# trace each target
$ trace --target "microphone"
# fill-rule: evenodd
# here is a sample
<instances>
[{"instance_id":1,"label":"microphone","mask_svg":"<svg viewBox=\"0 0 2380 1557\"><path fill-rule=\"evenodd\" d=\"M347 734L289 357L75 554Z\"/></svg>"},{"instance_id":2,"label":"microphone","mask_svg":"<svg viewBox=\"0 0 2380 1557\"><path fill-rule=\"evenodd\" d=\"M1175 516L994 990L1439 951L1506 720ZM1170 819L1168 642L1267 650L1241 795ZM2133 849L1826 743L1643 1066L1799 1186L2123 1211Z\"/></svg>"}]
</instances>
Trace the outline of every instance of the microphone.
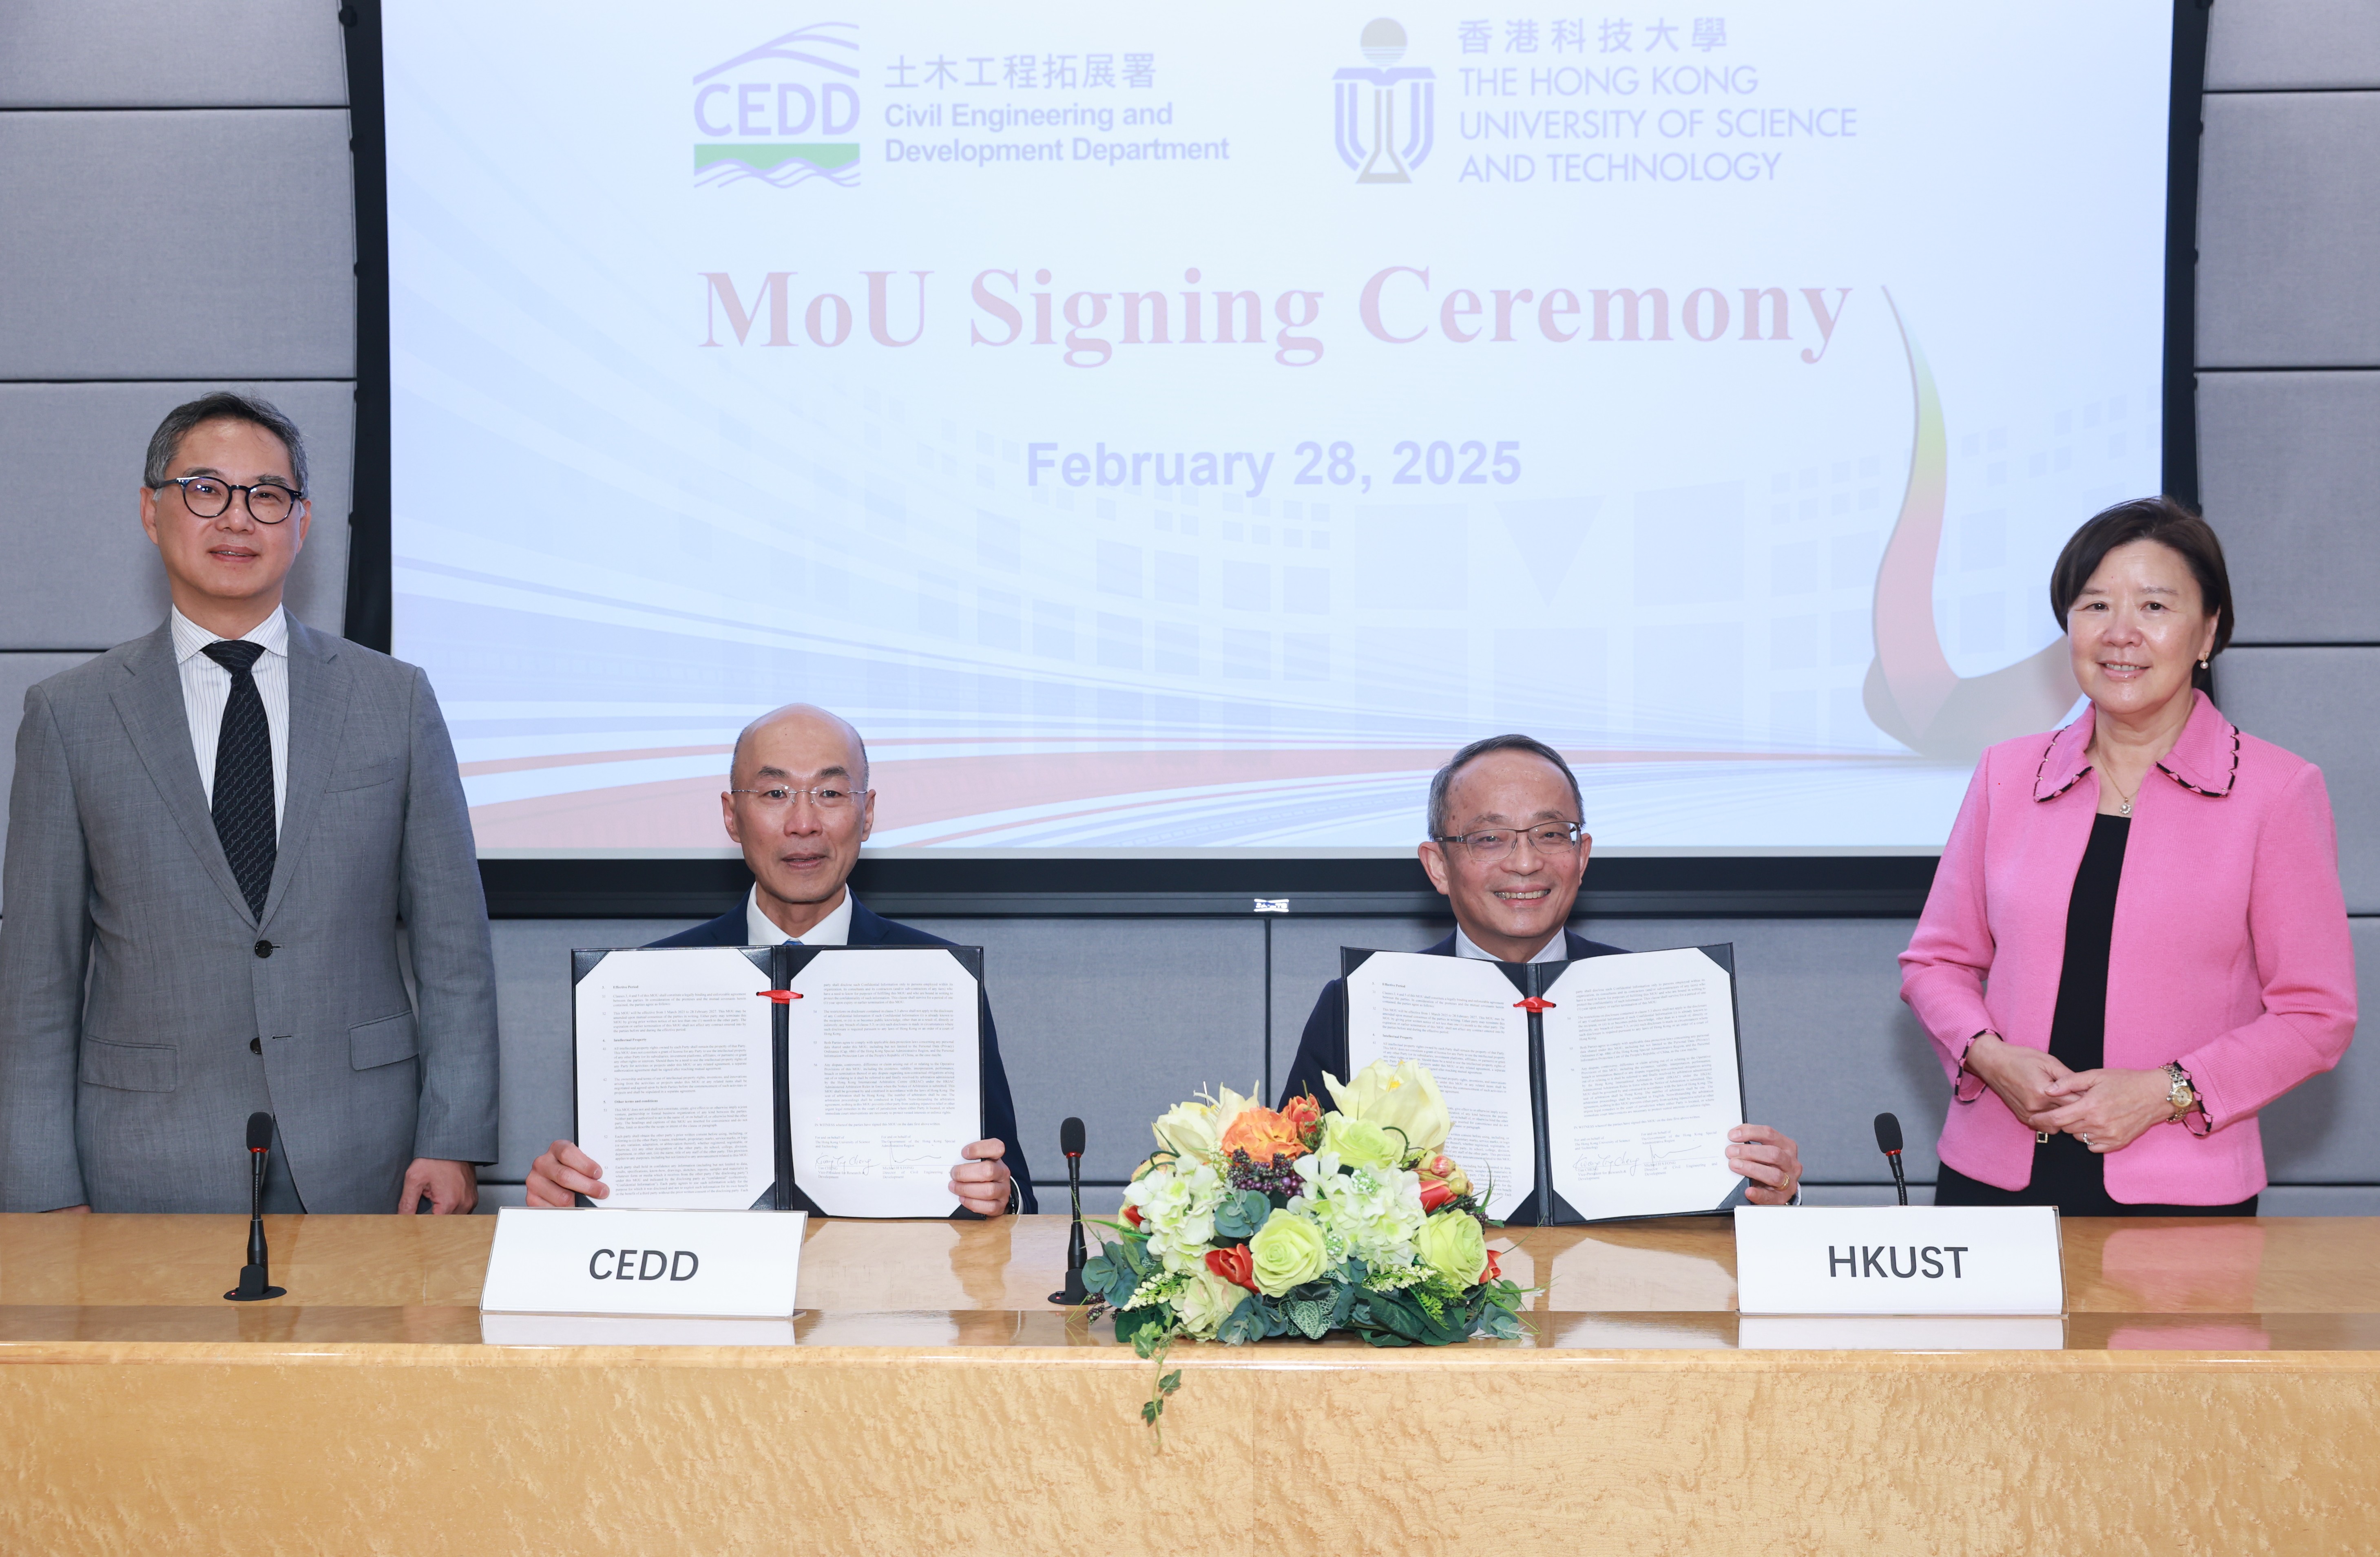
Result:
<instances>
[{"instance_id":1,"label":"microphone","mask_svg":"<svg viewBox=\"0 0 2380 1557\"><path fill-rule=\"evenodd\" d=\"M1887 1156L1891 1168L1900 1205L1907 1206L1910 1202L1901 1160L1903 1142L1901 1127L1896 1116L1887 1111L1875 1116L1874 1127L1877 1146Z\"/></svg>"},{"instance_id":2,"label":"microphone","mask_svg":"<svg viewBox=\"0 0 2380 1557\"><path fill-rule=\"evenodd\" d=\"M287 1289L270 1285L267 1245L261 1217L261 1197L275 1126L273 1115L256 1111L248 1119L246 1137L251 1162L251 1216L246 1263L241 1270L238 1286L225 1295L227 1300L247 1301L285 1297Z\"/></svg>"},{"instance_id":3,"label":"microphone","mask_svg":"<svg viewBox=\"0 0 2380 1557\"><path fill-rule=\"evenodd\" d=\"M1087 1256L1086 1240L1082 1219L1080 1167L1086 1146L1086 1128L1081 1118L1069 1116L1061 1123L1060 1141L1062 1152L1067 1159L1072 1206L1072 1219L1065 1285L1061 1292L1050 1294L1050 1303L1072 1308L1087 1301L1089 1295L1082 1277Z\"/></svg>"}]
</instances>

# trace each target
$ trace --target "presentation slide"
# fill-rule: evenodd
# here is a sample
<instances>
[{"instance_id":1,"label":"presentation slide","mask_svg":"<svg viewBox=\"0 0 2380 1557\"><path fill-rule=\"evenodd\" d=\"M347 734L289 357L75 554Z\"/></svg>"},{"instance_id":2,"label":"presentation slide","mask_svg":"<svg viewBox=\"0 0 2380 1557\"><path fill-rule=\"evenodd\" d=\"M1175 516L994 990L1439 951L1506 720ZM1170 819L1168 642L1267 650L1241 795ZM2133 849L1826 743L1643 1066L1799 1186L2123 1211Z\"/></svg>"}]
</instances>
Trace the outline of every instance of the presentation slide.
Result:
<instances>
[{"instance_id":1,"label":"presentation slide","mask_svg":"<svg viewBox=\"0 0 2380 1557\"><path fill-rule=\"evenodd\" d=\"M1462 742L1521 730L1569 754L1598 848L1656 853L1938 850L1982 746L2061 723L2078 700L2046 586L2058 549L2095 509L2159 489L2170 0L1941 6L1828 0L1606 10L1305 5L519 4L389 0L385 11L394 449L394 651L428 669L454 731L482 855L546 858L729 853L717 802L736 730L765 708L807 700L845 714L868 739L880 851L1143 856L1406 854L1423 833L1427 775Z\"/></svg>"}]
</instances>

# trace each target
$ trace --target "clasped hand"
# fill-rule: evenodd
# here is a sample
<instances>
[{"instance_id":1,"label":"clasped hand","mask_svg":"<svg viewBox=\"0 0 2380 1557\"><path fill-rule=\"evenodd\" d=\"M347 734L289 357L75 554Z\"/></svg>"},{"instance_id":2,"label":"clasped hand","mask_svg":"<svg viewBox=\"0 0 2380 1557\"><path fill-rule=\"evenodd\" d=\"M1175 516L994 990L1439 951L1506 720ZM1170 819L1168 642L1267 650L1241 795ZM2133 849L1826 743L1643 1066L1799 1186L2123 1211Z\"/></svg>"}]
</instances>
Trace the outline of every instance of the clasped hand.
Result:
<instances>
[{"instance_id":1,"label":"clasped hand","mask_svg":"<svg viewBox=\"0 0 2380 1557\"><path fill-rule=\"evenodd\" d=\"M2103 1154L2121 1149L2155 1125L2170 1118L2169 1082L2164 1070L2105 1068L2076 1072L2047 1053L2007 1043L1994 1033L1978 1037L1968 1052L1966 1068L1986 1083L2027 1126L2038 1133L2069 1133L2082 1139L2092 1152Z\"/></svg>"},{"instance_id":2,"label":"clasped hand","mask_svg":"<svg viewBox=\"0 0 2380 1557\"><path fill-rule=\"evenodd\" d=\"M575 1204L575 1195L583 1194L595 1201L606 1200L612 1191L602 1180L602 1167L572 1141L556 1140L535 1161L527 1179L526 1201L531 1207L567 1208ZM988 1218L1004 1214L1011 1200L1011 1171L1002 1161L1005 1145L996 1139L975 1141L963 1148L963 1161L953 1167L948 1189L967 1209Z\"/></svg>"}]
</instances>

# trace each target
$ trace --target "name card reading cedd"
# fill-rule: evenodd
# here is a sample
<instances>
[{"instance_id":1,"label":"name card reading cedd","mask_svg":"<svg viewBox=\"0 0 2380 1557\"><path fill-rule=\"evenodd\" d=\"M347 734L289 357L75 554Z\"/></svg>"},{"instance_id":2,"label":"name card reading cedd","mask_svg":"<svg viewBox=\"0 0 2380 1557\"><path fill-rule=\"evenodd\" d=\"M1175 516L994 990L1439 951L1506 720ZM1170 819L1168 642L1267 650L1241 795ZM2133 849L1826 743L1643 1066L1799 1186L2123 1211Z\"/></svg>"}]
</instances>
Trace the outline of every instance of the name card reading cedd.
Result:
<instances>
[{"instance_id":1,"label":"name card reading cedd","mask_svg":"<svg viewBox=\"0 0 2380 1557\"><path fill-rule=\"evenodd\" d=\"M1734 1213L1739 1310L1744 1314L1893 1314L2053 1315L2064 1312L2062 1268L2058 1215L2050 1207L1741 1207Z\"/></svg>"},{"instance_id":2,"label":"name card reading cedd","mask_svg":"<svg viewBox=\"0 0 2380 1557\"><path fill-rule=\"evenodd\" d=\"M784 1319L794 1315L806 1213L655 1210L603 1213L505 1207L500 1212L480 1304L483 1313L656 1315Z\"/></svg>"}]
</instances>

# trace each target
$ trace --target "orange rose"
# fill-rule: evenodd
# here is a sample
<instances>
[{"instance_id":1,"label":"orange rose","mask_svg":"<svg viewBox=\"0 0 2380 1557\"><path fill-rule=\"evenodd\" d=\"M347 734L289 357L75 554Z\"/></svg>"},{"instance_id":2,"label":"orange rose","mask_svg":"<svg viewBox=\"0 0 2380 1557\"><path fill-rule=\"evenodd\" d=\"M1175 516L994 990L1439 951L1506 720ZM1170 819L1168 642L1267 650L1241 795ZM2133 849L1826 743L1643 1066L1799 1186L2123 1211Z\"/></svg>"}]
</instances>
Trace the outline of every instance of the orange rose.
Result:
<instances>
[{"instance_id":1,"label":"orange rose","mask_svg":"<svg viewBox=\"0 0 2380 1557\"><path fill-rule=\"evenodd\" d=\"M1421 1179L1421 1204L1426 1213L1435 1212L1457 1198L1455 1190L1444 1181L1426 1178Z\"/></svg>"},{"instance_id":2,"label":"orange rose","mask_svg":"<svg viewBox=\"0 0 2380 1557\"><path fill-rule=\"evenodd\" d=\"M1487 1251L1485 1268L1479 1279L1482 1284L1500 1279L1500 1271L1496 1252L1491 1249Z\"/></svg>"},{"instance_id":3,"label":"orange rose","mask_svg":"<svg viewBox=\"0 0 2380 1557\"><path fill-rule=\"evenodd\" d=\"M1244 1243L1222 1249L1210 1249L1205 1256L1205 1262L1211 1272L1225 1280L1252 1291L1258 1290L1254 1275L1254 1257L1248 1246Z\"/></svg>"},{"instance_id":4,"label":"orange rose","mask_svg":"<svg viewBox=\"0 0 2380 1557\"><path fill-rule=\"evenodd\" d=\"M1288 1101L1280 1113L1302 1135L1319 1125L1322 1109L1318 1100L1309 1092Z\"/></svg>"},{"instance_id":5,"label":"orange rose","mask_svg":"<svg viewBox=\"0 0 2380 1557\"><path fill-rule=\"evenodd\" d=\"M1254 1163L1268 1164L1307 1154L1301 1128L1281 1113L1252 1105L1240 1113L1223 1135L1220 1147L1227 1154L1235 1151L1245 1152Z\"/></svg>"}]
</instances>

